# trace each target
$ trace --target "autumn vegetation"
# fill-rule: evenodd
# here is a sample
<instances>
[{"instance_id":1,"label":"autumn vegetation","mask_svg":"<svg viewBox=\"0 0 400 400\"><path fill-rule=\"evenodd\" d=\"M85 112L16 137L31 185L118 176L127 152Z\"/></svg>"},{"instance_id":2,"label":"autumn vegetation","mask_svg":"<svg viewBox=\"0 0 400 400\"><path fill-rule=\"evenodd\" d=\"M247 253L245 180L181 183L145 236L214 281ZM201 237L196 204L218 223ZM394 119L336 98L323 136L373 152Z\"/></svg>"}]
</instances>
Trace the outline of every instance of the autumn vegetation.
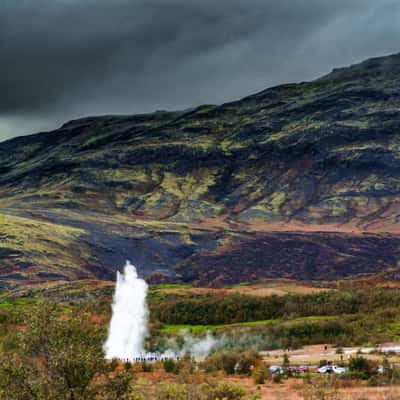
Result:
<instances>
[{"instance_id":1,"label":"autumn vegetation","mask_svg":"<svg viewBox=\"0 0 400 400\"><path fill-rule=\"evenodd\" d=\"M380 387L400 383L400 373L383 354L373 361L360 353L343 362L349 372L334 380L317 377L314 373L308 374L287 373L272 376L260 352L280 348L296 348L315 343L333 343L340 354L342 345L362 346L399 338L397 310L400 304L400 294L396 288L368 288L358 287L305 294L291 294L279 296L255 296L227 293L222 290L195 294L189 286L160 285L150 289L148 299L150 311L150 334L145 344L150 351L162 351L170 339L180 342L183 329L195 336L201 336L208 332L216 338L218 345L206 359L196 362L189 354L178 361L136 364L104 361L102 345L106 336L110 310L108 292L98 291L97 297L83 300L79 294L70 292L56 302L50 298L30 297L28 292L24 297L9 296L0 302L0 400L66 400L146 399L211 400L223 398L235 400L257 398L257 385L280 385L288 379L298 383L302 379L301 388L305 399L314 399L319 392L334 394L347 385L359 382L366 387ZM290 371L293 360L282 358L275 361ZM384 373L377 373L380 366L384 366Z\"/></svg>"}]
</instances>

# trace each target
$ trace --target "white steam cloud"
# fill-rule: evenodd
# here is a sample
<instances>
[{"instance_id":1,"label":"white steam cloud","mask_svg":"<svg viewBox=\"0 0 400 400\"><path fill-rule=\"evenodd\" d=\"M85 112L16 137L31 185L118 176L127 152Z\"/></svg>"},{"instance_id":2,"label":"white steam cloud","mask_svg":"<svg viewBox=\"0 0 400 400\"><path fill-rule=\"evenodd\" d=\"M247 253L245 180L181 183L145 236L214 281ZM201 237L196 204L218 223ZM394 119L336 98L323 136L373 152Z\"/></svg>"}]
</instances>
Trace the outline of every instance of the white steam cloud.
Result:
<instances>
[{"instance_id":1,"label":"white steam cloud","mask_svg":"<svg viewBox=\"0 0 400 400\"><path fill-rule=\"evenodd\" d=\"M190 335L187 331L182 331L181 334L183 334L183 345L179 346L175 340L171 339L168 344L169 344L169 348L162 355L161 353L161 358L166 357L181 357L187 354L189 354L197 360L202 360L206 358L212 351L220 346L220 341L213 336L209 333L204 337L194 337Z\"/></svg>"},{"instance_id":2,"label":"white steam cloud","mask_svg":"<svg viewBox=\"0 0 400 400\"><path fill-rule=\"evenodd\" d=\"M144 341L147 335L148 309L147 310L146 298L148 286L144 280L139 278L135 267L127 260L123 273L117 272L117 279L112 310L113 312L109 330L109 334L104 346L106 359L119 359L134 360L142 355L144 351Z\"/></svg>"},{"instance_id":3,"label":"white steam cloud","mask_svg":"<svg viewBox=\"0 0 400 400\"><path fill-rule=\"evenodd\" d=\"M168 344L168 349L162 353L147 353L144 348L144 341L148 333L147 325L148 323L148 310L146 300L148 287L146 283L143 279L138 278L136 268L127 260L123 273L117 272L117 278L108 337L103 347L106 359L116 359L134 361L150 360L153 361L165 358L178 358L188 354L199 360L205 358L214 348L218 347L219 342L216 338L209 334L201 338L191 336L188 332L183 331L183 344L178 345L175 339L171 339Z\"/></svg>"},{"instance_id":4,"label":"white steam cloud","mask_svg":"<svg viewBox=\"0 0 400 400\"><path fill-rule=\"evenodd\" d=\"M218 342L209 332L205 338L194 338L190 336L185 336L184 345L182 349L182 353L190 353L196 359L202 359L206 358L213 349L217 346Z\"/></svg>"}]
</instances>

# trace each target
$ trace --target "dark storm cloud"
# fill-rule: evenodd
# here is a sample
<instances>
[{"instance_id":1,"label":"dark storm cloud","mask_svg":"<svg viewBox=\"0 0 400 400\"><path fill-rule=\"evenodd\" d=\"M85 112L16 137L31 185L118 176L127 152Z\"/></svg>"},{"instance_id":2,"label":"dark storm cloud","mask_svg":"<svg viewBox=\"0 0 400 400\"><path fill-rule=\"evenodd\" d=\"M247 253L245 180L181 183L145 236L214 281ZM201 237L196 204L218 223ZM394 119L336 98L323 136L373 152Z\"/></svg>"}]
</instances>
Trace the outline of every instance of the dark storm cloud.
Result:
<instances>
[{"instance_id":1,"label":"dark storm cloud","mask_svg":"<svg viewBox=\"0 0 400 400\"><path fill-rule=\"evenodd\" d=\"M2 0L0 11L0 138L38 129L53 127L64 120L90 114L147 112L157 109L180 109L203 103L217 103L233 99L281 82L310 79L328 71L335 66L340 66L369 57L399 51L400 18L400 3L393 0L220 0Z\"/></svg>"}]
</instances>

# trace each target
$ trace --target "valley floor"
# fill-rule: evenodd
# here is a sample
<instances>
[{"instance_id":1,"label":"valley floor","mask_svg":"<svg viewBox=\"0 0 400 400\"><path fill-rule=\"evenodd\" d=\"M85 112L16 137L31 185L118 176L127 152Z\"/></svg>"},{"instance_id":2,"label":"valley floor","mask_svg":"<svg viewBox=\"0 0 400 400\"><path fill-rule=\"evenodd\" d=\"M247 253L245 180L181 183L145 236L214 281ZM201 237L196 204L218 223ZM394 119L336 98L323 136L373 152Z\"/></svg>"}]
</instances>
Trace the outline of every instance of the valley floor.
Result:
<instances>
[{"instance_id":1,"label":"valley floor","mask_svg":"<svg viewBox=\"0 0 400 400\"><path fill-rule=\"evenodd\" d=\"M342 387L340 387L332 393L328 388L324 393L324 397L320 393L320 397L316 397L316 391L304 385L303 379L297 378L291 378L280 383L274 383L267 380L265 384L255 386L251 378L243 377L225 377L217 379L239 384L247 389L249 393L257 393L261 396L260 400L300 400L319 399L352 400L396 400L400 399L400 385L388 386L368 387L365 382L359 381L342 382ZM158 382L172 382L176 380L176 376L158 372L151 373L140 373L137 375L139 384L138 387L148 387L149 389ZM216 378L207 377L208 381ZM312 390L312 395L308 390Z\"/></svg>"},{"instance_id":2,"label":"valley floor","mask_svg":"<svg viewBox=\"0 0 400 400\"><path fill-rule=\"evenodd\" d=\"M388 359L392 364L400 364L400 343L381 343L376 348L372 347L343 347L341 351L329 344L324 344L308 346L295 350L283 350L283 349L261 352L260 353L267 364L271 365L275 363L280 363L285 353L289 356L291 364L296 365L300 365L317 366L321 359L333 363L339 363L343 360L345 362L359 353L361 353L365 358L379 362L382 361L383 356L380 352L388 354Z\"/></svg>"},{"instance_id":3,"label":"valley floor","mask_svg":"<svg viewBox=\"0 0 400 400\"><path fill-rule=\"evenodd\" d=\"M358 384L354 383L352 387L342 388L338 390L338 400L391 400L400 399L400 386L384 387L371 387L361 386ZM261 387L262 400L304 400L302 380L297 381L299 382L292 381L288 381L282 384L267 384Z\"/></svg>"}]
</instances>

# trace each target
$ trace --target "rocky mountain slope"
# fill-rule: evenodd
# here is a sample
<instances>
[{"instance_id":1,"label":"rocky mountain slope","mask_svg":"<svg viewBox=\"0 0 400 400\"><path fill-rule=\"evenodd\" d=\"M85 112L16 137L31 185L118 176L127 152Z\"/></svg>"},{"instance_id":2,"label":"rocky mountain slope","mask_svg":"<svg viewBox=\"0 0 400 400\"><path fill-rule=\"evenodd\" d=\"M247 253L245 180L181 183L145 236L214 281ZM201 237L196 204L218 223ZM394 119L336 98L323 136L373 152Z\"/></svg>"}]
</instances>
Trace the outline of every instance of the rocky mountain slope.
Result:
<instances>
[{"instance_id":1,"label":"rocky mountain slope","mask_svg":"<svg viewBox=\"0 0 400 400\"><path fill-rule=\"evenodd\" d=\"M0 276L3 286L32 284L50 280L105 279L112 278L116 269L128 258L137 265L142 274L153 280L183 280L203 284L219 284L273 277L286 277L298 279L332 279L366 273L374 273L400 267L400 54L368 60L352 67L337 69L316 81L277 86L234 102L221 105L205 105L186 112L158 112L146 115L92 117L69 122L56 131L18 138L0 144Z\"/></svg>"}]
</instances>

